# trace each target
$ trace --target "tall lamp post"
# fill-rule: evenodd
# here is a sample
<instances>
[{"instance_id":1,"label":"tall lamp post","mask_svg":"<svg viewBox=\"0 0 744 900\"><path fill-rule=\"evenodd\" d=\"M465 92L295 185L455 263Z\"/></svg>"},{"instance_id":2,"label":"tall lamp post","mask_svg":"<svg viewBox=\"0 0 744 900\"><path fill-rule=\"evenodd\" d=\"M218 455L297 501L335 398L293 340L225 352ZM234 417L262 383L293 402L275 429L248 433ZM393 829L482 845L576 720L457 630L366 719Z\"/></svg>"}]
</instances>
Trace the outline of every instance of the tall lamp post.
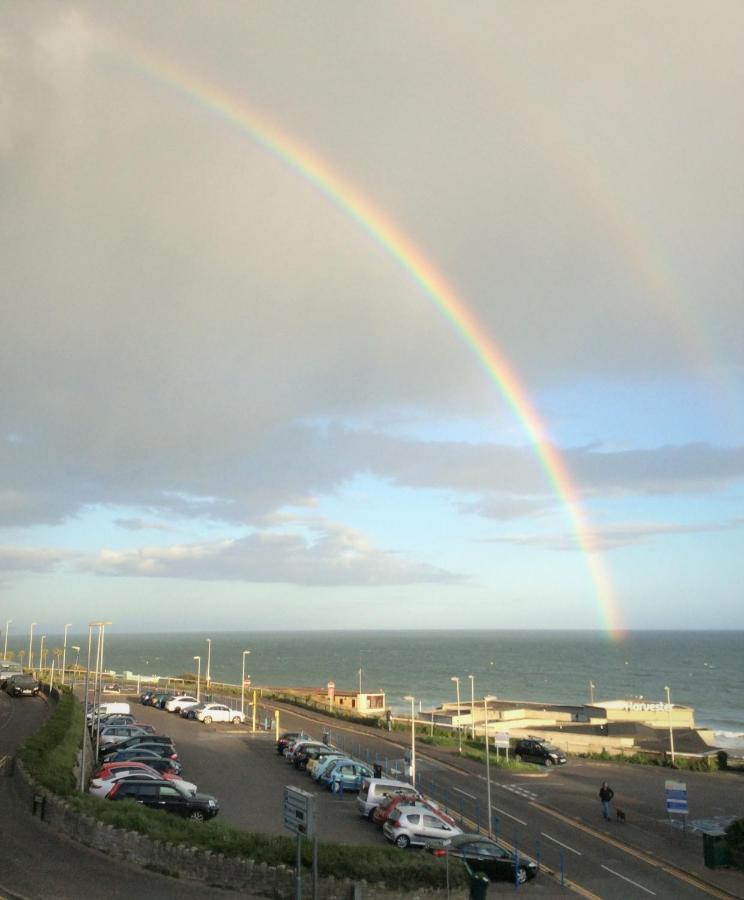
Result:
<instances>
[{"instance_id":1,"label":"tall lamp post","mask_svg":"<svg viewBox=\"0 0 744 900\"><path fill-rule=\"evenodd\" d=\"M403 698L411 703L411 782L413 787L416 788L416 762L415 739L415 697L411 695L407 695Z\"/></svg>"},{"instance_id":2,"label":"tall lamp post","mask_svg":"<svg viewBox=\"0 0 744 900\"><path fill-rule=\"evenodd\" d=\"M40 678L43 670L44 660L44 642L46 638L46 635L42 635L41 638L39 654L39 660Z\"/></svg>"},{"instance_id":3,"label":"tall lamp post","mask_svg":"<svg viewBox=\"0 0 744 900\"><path fill-rule=\"evenodd\" d=\"M8 631L9 627L13 620L6 620L5 625L4 646L4 650L3 659L7 659Z\"/></svg>"},{"instance_id":4,"label":"tall lamp post","mask_svg":"<svg viewBox=\"0 0 744 900\"><path fill-rule=\"evenodd\" d=\"M595 685L591 679L589 682L590 706L594 704L594 690L596 686Z\"/></svg>"},{"instance_id":5,"label":"tall lamp post","mask_svg":"<svg viewBox=\"0 0 744 900\"><path fill-rule=\"evenodd\" d=\"M487 816L488 836L492 838L492 820L491 797L490 762L489 741L488 704L490 700L497 699L493 696L484 696L484 716L485 738L486 768L487 792Z\"/></svg>"},{"instance_id":6,"label":"tall lamp post","mask_svg":"<svg viewBox=\"0 0 744 900\"><path fill-rule=\"evenodd\" d=\"M83 726L80 771L80 790L84 792L85 786L86 764L86 756L88 743L86 735L89 689L91 666L92 634L93 628L98 627L99 631L96 659L96 670L95 677L97 677L99 664L99 658L102 664L102 634L105 626L113 623L104 621L89 622L88 643L88 652L83 705ZM94 682L94 699L95 697L95 680ZM97 729L97 734L101 733Z\"/></svg>"},{"instance_id":7,"label":"tall lamp post","mask_svg":"<svg viewBox=\"0 0 744 900\"><path fill-rule=\"evenodd\" d=\"M669 687L666 685L664 689L666 693L668 710L669 722L669 727L670 749L672 766L675 766L675 755L672 720L672 706Z\"/></svg>"},{"instance_id":8,"label":"tall lamp post","mask_svg":"<svg viewBox=\"0 0 744 900\"><path fill-rule=\"evenodd\" d=\"M208 650L206 670L206 682L207 690L209 691L211 680L211 645L212 641L208 637L207 641L208 645Z\"/></svg>"},{"instance_id":9,"label":"tall lamp post","mask_svg":"<svg viewBox=\"0 0 744 900\"><path fill-rule=\"evenodd\" d=\"M475 697L474 686L475 676L469 673L468 677L470 681L471 693L471 739L475 741L475 704L474 695Z\"/></svg>"},{"instance_id":10,"label":"tall lamp post","mask_svg":"<svg viewBox=\"0 0 744 900\"><path fill-rule=\"evenodd\" d=\"M71 691L74 693L76 682L76 676L79 660L80 646L72 645L72 649L76 651L76 657L75 668L73 671L73 675Z\"/></svg>"},{"instance_id":11,"label":"tall lamp post","mask_svg":"<svg viewBox=\"0 0 744 900\"><path fill-rule=\"evenodd\" d=\"M201 657L198 655L196 655L192 658L198 662L197 679L197 684L196 697L198 703L200 700L200 683L201 661Z\"/></svg>"},{"instance_id":12,"label":"tall lamp post","mask_svg":"<svg viewBox=\"0 0 744 900\"><path fill-rule=\"evenodd\" d=\"M72 623L66 623L64 626L63 656L62 667L62 671L61 682L63 686L65 683L66 661L67 638L68 636L68 631L71 626L72 628Z\"/></svg>"},{"instance_id":13,"label":"tall lamp post","mask_svg":"<svg viewBox=\"0 0 744 900\"><path fill-rule=\"evenodd\" d=\"M458 736L458 752L462 754L462 733L460 725L461 708L460 707L460 678L454 675L451 679L456 685L457 706L458 724L457 722Z\"/></svg>"},{"instance_id":14,"label":"tall lamp post","mask_svg":"<svg viewBox=\"0 0 744 900\"><path fill-rule=\"evenodd\" d=\"M251 650L244 650L242 653L242 668L241 691L241 714L245 715L244 714L245 690L245 682L246 678L245 673L245 666L246 656L251 654Z\"/></svg>"},{"instance_id":15,"label":"tall lamp post","mask_svg":"<svg viewBox=\"0 0 744 900\"><path fill-rule=\"evenodd\" d=\"M29 646L28 665L29 670L33 670L33 653L32 649L33 635L33 630L37 623L31 623L30 628Z\"/></svg>"}]
</instances>

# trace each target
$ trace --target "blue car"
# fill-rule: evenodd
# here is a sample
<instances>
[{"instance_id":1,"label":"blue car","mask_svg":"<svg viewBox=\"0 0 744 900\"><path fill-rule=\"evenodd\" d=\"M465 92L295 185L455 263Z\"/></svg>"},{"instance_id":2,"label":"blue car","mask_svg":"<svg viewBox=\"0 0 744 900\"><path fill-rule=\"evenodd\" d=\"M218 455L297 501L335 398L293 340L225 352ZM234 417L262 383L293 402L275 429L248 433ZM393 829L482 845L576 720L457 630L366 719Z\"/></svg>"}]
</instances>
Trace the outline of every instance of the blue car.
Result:
<instances>
[{"instance_id":1,"label":"blue car","mask_svg":"<svg viewBox=\"0 0 744 900\"><path fill-rule=\"evenodd\" d=\"M359 791L365 778L373 778L373 770L365 764L347 758L338 760L325 771L320 778L320 783L328 786L330 790L337 793L346 790Z\"/></svg>"}]
</instances>

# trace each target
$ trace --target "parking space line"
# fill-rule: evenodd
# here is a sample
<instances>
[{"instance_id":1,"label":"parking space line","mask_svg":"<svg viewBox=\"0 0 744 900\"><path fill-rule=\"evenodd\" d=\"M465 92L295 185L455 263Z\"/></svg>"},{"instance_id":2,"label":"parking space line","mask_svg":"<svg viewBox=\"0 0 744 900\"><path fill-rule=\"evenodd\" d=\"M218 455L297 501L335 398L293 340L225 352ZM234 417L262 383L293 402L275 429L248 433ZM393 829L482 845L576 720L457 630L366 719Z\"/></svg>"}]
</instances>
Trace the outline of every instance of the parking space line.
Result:
<instances>
[{"instance_id":1,"label":"parking space line","mask_svg":"<svg viewBox=\"0 0 744 900\"><path fill-rule=\"evenodd\" d=\"M478 798L471 794L455 786L453 786L453 790L471 799L475 800L479 799Z\"/></svg>"},{"instance_id":2,"label":"parking space line","mask_svg":"<svg viewBox=\"0 0 744 900\"><path fill-rule=\"evenodd\" d=\"M583 855L581 852L560 841L559 840L544 832L541 832L541 835L573 853L579 856Z\"/></svg>"},{"instance_id":3,"label":"parking space line","mask_svg":"<svg viewBox=\"0 0 744 900\"><path fill-rule=\"evenodd\" d=\"M655 892L654 892L640 884L623 875L608 867L601 863L601 867L612 874L620 878L651 895L656 896Z\"/></svg>"},{"instance_id":4,"label":"parking space line","mask_svg":"<svg viewBox=\"0 0 744 900\"><path fill-rule=\"evenodd\" d=\"M492 804L492 808L501 814L517 822L526 827L527 823L520 819Z\"/></svg>"}]
</instances>

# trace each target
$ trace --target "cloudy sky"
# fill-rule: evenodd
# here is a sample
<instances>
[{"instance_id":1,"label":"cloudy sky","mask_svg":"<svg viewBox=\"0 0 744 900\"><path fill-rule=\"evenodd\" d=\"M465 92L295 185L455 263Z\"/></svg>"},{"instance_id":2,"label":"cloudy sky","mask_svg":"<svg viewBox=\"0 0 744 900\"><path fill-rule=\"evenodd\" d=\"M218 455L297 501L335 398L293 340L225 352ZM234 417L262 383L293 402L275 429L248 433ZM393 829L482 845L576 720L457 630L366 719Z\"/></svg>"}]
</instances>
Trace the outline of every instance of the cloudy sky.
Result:
<instances>
[{"instance_id":1,"label":"cloudy sky","mask_svg":"<svg viewBox=\"0 0 744 900\"><path fill-rule=\"evenodd\" d=\"M744 117L744 9L740 2L383 2L24 3L5 0L0 45L0 613L20 633L33 620L49 631L104 615L123 630L172 628L545 627L603 628L612 603L625 627L744 627L741 564L744 554ZM540 451L506 390L403 260L348 209L362 199L446 281L490 350L510 366L549 443ZM577 505L570 508L542 461L547 448L569 472ZM337 186L318 184L307 167L311 158Z\"/></svg>"}]
</instances>

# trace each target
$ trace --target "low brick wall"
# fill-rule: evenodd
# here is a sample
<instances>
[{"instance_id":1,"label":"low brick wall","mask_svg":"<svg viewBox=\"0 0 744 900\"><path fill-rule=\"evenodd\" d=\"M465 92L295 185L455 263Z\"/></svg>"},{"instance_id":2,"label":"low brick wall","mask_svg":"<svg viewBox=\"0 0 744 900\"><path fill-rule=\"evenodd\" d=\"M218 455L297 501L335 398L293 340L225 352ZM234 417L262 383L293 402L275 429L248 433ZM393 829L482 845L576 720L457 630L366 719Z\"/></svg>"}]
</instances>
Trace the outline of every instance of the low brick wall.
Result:
<instances>
[{"instance_id":1,"label":"low brick wall","mask_svg":"<svg viewBox=\"0 0 744 900\"><path fill-rule=\"evenodd\" d=\"M210 885L275 898L293 898L296 890L294 870L282 865L276 867L152 839L138 833L115 828L78 812L69 803L40 786L27 771L20 760L16 760L14 770L17 793L30 811L34 808L49 826L71 838L108 855L128 861L157 872L200 881ZM396 897L406 897L410 900L429 898L436 900L445 896L445 891L421 891L401 893L385 890L384 886L370 886L365 883L328 877L319 879L318 896L321 900L344 900L363 897L367 900L391 900ZM312 879L309 871L303 870L303 896L312 897ZM454 898L465 898L468 892L453 892L449 895Z\"/></svg>"}]
</instances>

